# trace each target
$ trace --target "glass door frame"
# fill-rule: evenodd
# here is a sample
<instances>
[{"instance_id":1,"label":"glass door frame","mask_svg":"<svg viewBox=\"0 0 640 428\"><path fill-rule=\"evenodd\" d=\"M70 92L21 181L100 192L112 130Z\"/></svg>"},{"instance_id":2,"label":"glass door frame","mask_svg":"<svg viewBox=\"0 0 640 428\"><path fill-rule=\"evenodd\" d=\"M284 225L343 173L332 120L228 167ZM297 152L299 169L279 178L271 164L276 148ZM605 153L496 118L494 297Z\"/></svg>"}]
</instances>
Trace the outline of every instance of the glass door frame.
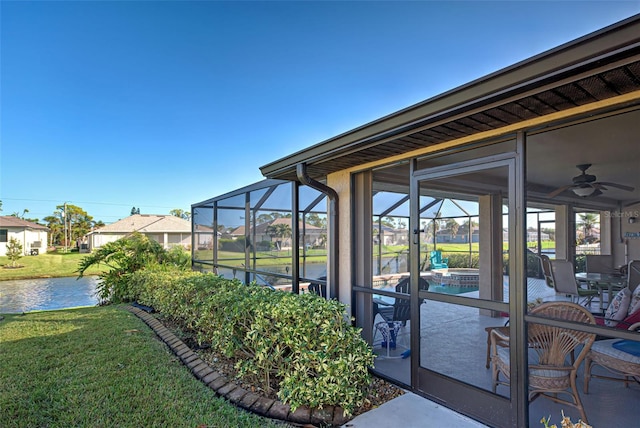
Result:
<instances>
[{"instance_id":1,"label":"glass door frame","mask_svg":"<svg viewBox=\"0 0 640 428\"><path fill-rule=\"evenodd\" d=\"M519 422L528 420L527 378L520 373L526 373L526 340L524 336L524 309L526 305L526 274L524 266L524 254L526 243L525 227L526 221L523 150L524 146L524 134L518 133L516 151L417 171L417 160L411 161L410 204L410 219L412 238L410 242L411 312L418 313L421 299L471 306L493 311L510 313L510 333L513 338L511 350L511 362L512 372L509 398L503 397L420 367L420 351L411 354L411 384L418 392L457 410L484 421L501 426L517 426ZM419 225L419 220L420 182L450 177L497 167L508 167L508 192L507 199L509 207L508 225L509 231L509 302L473 299L452 295L425 292L419 290ZM420 317L411 317L411 348L420 350Z\"/></svg>"}]
</instances>

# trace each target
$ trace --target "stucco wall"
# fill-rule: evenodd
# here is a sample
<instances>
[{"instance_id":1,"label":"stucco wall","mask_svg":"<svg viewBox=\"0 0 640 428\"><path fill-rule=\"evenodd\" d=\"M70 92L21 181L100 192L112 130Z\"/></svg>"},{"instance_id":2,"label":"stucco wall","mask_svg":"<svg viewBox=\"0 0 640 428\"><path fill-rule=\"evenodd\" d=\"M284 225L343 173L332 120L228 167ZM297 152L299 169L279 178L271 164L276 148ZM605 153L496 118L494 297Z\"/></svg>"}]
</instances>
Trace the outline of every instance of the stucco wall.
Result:
<instances>
[{"instance_id":1,"label":"stucco wall","mask_svg":"<svg viewBox=\"0 0 640 428\"><path fill-rule=\"evenodd\" d=\"M338 208L339 234L338 238L339 248L338 260L339 300L350 307L351 301L351 257L352 253L351 242L351 199L350 176L350 172L339 172L327 176L327 185L332 188L337 192L339 200ZM335 268L328 263L327 267L328 271Z\"/></svg>"},{"instance_id":2,"label":"stucco wall","mask_svg":"<svg viewBox=\"0 0 640 428\"><path fill-rule=\"evenodd\" d=\"M6 256L7 243L13 238L20 242L22 245L24 255L30 255L32 249L38 249L38 255L46 252L48 241L48 234L46 231L38 230L32 231L21 228L3 227L3 229L7 229L7 242L0 243L0 256ZM36 242L40 242L40 246L35 245Z\"/></svg>"}]
</instances>

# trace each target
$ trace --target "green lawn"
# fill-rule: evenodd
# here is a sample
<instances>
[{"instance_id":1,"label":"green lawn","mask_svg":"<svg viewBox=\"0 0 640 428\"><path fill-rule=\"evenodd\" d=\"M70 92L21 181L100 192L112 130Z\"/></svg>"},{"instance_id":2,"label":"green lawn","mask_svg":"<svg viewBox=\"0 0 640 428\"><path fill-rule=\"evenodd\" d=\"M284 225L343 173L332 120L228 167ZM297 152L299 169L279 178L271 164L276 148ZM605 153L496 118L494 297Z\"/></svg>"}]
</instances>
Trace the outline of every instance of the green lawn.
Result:
<instances>
[{"instance_id":1,"label":"green lawn","mask_svg":"<svg viewBox=\"0 0 640 428\"><path fill-rule=\"evenodd\" d=\"M270 251L256 252L259 267L276 266L281 266L290 265L291 261L291 250L274 251ZM245 262L244 253L225 251L218 251L218 262L225 265L243 267ZM306 254L306 263L326 263L327 258L327 254L326 250L309 250ZM211 260L213 256L212 251L196 251L195 258L199 260ZM302 257L302 250L299 255Z\"/></svg>"},{"instance_id":2,"label":"green lawn","mask_svg":"<svg viewBox=\"0 0 640 428\"><path fill-rule=\"evenodd\" d=\"M0 323L0 423L0 427L214 427L276 427L282 424L247 413L216 397L212 391L195 378L142 321L121 307L103 307L31 313L24 315L7 315Z\"/></svg>"},{"instance_id":3,"label":"green lawn","mask_svg":"<svg viewBox=\"0 0 640 428\"><path fill-rule=\"evenodd\" d=\"M11 263L6 256L0 257L0 280L54 277L64 277L77 276L78 263L87 254L73 253L57 253L53 252L34 256L24 256L18 260L18 264L25 266L18 269L10 269L4 268ZM103 266L89 268L84 275L97 275L107 268Z\"/></svg>"}]
</instances>

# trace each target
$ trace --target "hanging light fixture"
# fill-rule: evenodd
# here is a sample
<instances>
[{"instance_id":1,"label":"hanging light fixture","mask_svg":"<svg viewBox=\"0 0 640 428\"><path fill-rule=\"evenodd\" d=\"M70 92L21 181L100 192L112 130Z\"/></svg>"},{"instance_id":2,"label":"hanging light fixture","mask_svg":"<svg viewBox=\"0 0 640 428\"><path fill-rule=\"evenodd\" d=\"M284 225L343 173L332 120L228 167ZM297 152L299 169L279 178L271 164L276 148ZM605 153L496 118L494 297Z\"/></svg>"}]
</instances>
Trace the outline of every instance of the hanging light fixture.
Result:
<instances>
[{"instance_id":1,"label":"hanging light fixture","mask_svg":"<svg viewBox=\"0 0 640 428\"><path fill-rule=\"evenodd\" d=\"M572 189L575 194L581 197L585 197L589 196L594 193L595 189L595 188L589 185L582 185L584 186L575 187Z\"/></svg>"}]
</instances>

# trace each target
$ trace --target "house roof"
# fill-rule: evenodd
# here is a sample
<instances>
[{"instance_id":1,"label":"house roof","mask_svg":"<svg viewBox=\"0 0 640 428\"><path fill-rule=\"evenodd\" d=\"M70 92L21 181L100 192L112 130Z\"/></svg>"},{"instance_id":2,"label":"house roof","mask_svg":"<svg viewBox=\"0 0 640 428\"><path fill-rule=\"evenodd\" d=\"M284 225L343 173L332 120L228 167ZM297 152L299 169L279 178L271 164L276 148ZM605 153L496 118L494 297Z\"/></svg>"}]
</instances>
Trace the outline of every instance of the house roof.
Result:
<instances>
[{"instance_id":1,"label":"house roof","mask_svg":"<svg viewBox=\"0 0 640 428\"><path fill-rule=\"evenodd\" d=\"M100 228L96 229L88 234L101 233L131 233L135 231L143 233L191 233L191 222L172 215L157 215L135 214Z\"/></svg>"},{"instance_id":2,"label":"house roof","mask_svg":"<svg viewBox=\"0 0 640 428\"><path fill-rule=\"evenodd\" d=\"M548 51L447 92L260 167L263 176L273 179L297 180L296 166L305 163L307 175L315 179L322 179L331 173L397 156L458 139L493 135L497 136L509 132L521 122L534 121L545 116L631 93L640 90L640 14Z\"/></svg>"},{"instance_id":3,"label":"house roof","mask_svg":"<svg viewBox=\"0 0 640 428\"><path fill-rule=\"evenodd\" d=\"M0 216L0 227L6 227L23 228L31 230L43 230L47 231L49 230L46 226L36 223L24 220L14 216Z\"/></svg>"}]
</instances>

